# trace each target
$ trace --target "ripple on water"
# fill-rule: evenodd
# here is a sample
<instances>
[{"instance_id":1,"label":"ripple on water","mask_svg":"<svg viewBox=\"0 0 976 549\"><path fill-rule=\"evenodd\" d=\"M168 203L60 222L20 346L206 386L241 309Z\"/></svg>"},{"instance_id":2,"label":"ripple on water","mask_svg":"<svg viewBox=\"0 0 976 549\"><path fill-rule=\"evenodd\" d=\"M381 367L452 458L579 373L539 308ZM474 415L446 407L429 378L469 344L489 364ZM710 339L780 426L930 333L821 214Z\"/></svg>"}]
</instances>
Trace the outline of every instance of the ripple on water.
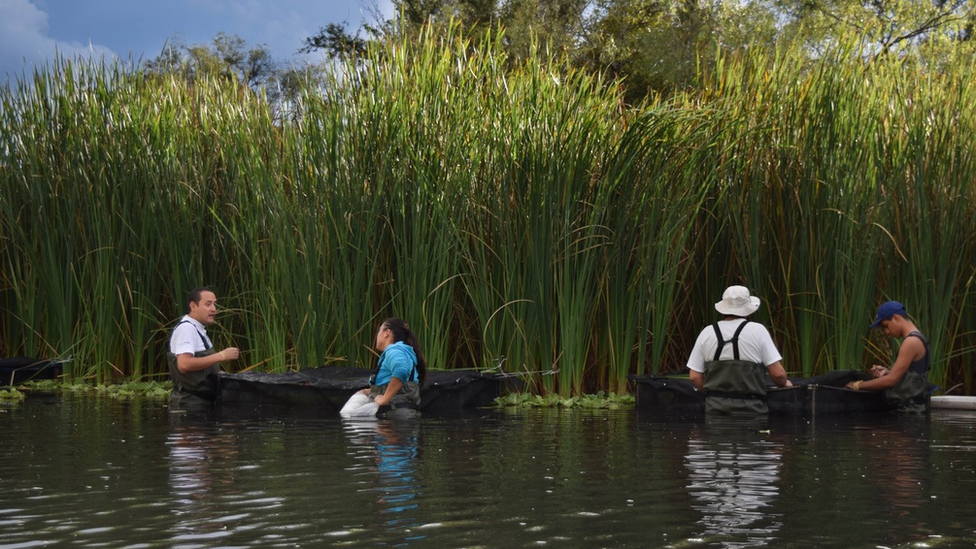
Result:
<instances>
[{"instance_id":1,"label":"ripple on water","mask_svg":"<svg viewBox=\"0 0 976 549\"><path fill-rule=\"evenodd\" d=\"M936 415L924 422L842 420L767 424L761 427L638 421L632 413L600 415L548 410L457 421L434 420L405 425L376 422L352 427L338 420L270 419L196 424L164 414L105 411L125 417L92 423L59 406L33 407L28 398L22 410L0 416L0 548L71 545L75 547L248 547L413 545L419 547L611 546L616 547L850 547L973 546L976 535L968 517L976 515L973 421Z\"/></svg>"}]
</instances>

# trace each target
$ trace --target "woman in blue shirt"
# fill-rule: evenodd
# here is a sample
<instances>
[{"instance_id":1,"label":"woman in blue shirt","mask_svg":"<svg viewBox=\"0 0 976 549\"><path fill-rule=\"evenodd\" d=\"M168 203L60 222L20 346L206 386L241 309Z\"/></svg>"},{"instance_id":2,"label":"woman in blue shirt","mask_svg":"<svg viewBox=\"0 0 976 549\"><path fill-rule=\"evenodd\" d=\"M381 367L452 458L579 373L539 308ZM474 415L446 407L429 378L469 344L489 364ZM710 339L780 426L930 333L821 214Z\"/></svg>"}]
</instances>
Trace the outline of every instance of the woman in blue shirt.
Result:
<instances>
[{"instance_id":1,"label":"woman in blue shirt","mask_svg":"<svg viewBox=\"0 0 976 549\"><path fill-rule=\"evenodd\" d=\"M382 323L376 335L375 348L381 353L375 371L370 380L370 388L362 390L362 394L368 396L370 402L380 407L376 413L377 417L419 417L420 395L420 388L426 377L426 359L414 333L402 319L391 317ZM344 410L352 415L359 415L349 409L349 403Z\"/></svg>"}]
</instances>

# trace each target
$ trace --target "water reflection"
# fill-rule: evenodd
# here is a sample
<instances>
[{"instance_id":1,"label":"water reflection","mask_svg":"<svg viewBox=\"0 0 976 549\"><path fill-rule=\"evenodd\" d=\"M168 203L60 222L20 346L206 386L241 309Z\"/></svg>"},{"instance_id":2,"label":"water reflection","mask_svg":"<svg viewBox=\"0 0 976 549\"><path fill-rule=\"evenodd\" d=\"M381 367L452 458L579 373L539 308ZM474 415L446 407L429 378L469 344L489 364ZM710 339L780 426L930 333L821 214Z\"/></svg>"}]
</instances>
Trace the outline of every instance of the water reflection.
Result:
<instances>
[{"instance_id":1,"label":"water reflection","mask_svg":"<svg viewBox=\"0 0 976 549\"><path fill-rule=\"evenodd\" d=\"M0 413L0 547L156 548L416 547L612 547L620 549L759 546L821 549L937 547L975 547L976 533L971 518L976 511L976 422L971 414L950 418L935 414L920 423L852 418L770 421L771 425L721 428L713 423L637 422L629 414L545 409L461 421L428 419L412 425L376 421L358 426L331 419L283 416L219 418L203 422L176 421L155 403L137 406L105 401L29 398L19 409Z\"/></svg>"},{"instance_id":2,"label":"water reflection","mask_svg":"<svg viewBox=\"0 0 976 549\"><path fill-rule=\"evenodd\" d=\"M195 540L222 538L231 533L224 521L215 519L221 514L219 498L214 496L219 493L222 498L234 493L235 468L227 465L235 463L240 449L236 432L223 432L215 424L183 418L172 424L172 429L166 439L167 459L169 466L169 483L172 495L171 511L176 518L173 540L184 543Z\"/></svg>"},{"instance_id":3,"label":"water reflection","mask_svg":"<svg viewBox=\"0 0 976 549\"><path fill-rule=\"evenodd\" d=\"M782 453L782 445L770 438L768 423L765 419L709 418L705 424L691 427L684 466L689 470L687 490L691 497L693 509L700 513L701 536L708 542L729 548L756 547L770 544L782 527L781 514L774 512L774 503L778 496Z\"/></svg>"},{"instance_id":4,"label":"water reflection","mask_svg":"<svg viewBox=\"0 0 976 549\"><path fill-rule=\"evenodd\" d=\"M378 513L378 527L386 532L385 539L391 534L398 538L404 536L395 546L406 546L422 540L427 537L414 531L420 526L418 498L421 494L417 473L417 463L420 451L419 440L419 423L415 421L360 420L344 420L343 427L351 446L358 449L357 453L367 455L371 462L366 468L368 486L359 491L375 493Z\"/></svg>"},{"instance_id":5,"label":"water reflection","mask_svg":"<svg viewBox=\"0 0 976 549\"><path fill-rule=\"evenodd\" d=\"M855 431L855 440L864 460L863 468L864 476L868 483L865 487L876 501L881 502L877 507L878 525L887 525L877 530L884 533L884 542L921 541L928 539L929 527L926 520L928 514L920 511L932 502L932 495L930 477L932 469L927 441L930 436L928 419L904 417L872 425Z\"/></svg>"}]
</instances>

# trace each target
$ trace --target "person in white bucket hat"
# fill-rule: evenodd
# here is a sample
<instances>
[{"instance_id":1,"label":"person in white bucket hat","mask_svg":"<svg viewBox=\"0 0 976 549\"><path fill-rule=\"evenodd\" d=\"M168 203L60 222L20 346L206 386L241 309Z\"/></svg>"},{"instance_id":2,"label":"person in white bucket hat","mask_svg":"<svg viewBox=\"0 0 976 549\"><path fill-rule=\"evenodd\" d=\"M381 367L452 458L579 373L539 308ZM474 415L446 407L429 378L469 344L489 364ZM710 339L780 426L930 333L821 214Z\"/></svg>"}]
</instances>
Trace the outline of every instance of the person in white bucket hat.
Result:
<instances>
[{"instance_id":1,"label":"person in white bucket hat","mask_svg":"<svg viewBox=\"0 0 976 549\"><path fill-rule=\"evenodd\" d=\"M782 357L772 340L768 330L761 324L750 321L747 317L757 311L761 304L760 298L751 295L746 287L737 285L728 287L723 294L722 300L715 304L715 309L723 315L723 319L703 329L699 335L687 363L691 380L698 389L706 391L706 411L712 413L738 414L743 413L766 413L766 373L776 386L787 387L792 385L781 363Z\"/></svg>"}]
</instances>

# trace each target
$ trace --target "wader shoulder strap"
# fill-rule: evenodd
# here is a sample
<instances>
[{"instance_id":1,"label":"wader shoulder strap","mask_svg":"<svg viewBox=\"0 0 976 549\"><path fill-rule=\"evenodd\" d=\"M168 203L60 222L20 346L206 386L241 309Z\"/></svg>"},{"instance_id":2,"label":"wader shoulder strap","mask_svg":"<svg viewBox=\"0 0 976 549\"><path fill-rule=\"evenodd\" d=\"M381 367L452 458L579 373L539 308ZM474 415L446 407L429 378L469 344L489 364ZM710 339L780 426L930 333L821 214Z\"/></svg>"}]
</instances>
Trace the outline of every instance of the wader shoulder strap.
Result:
<instances>
[{"instance_id":1,"label":"wader shoulder strap","mask_svg":"<svg viewBox=\"0 0 976 549\"><path fill-rule=\"evenodd\" d=\"M368 385L372 387L373 386L382 366L382 354L380 358L377 362L377 365L368 379Z\"/></svg>"},{"instance_id":2,"label":"wader shoulder strap","mask_svg":"<svg viewBox=\"0 0 976 549\"><path fill-rule=\"evenodd\" d=\"M373 385L382 365L382 360L379 360L376 367L373 372L370 376L368 380L368 384L372 386ZM419 384L419 376L416 375L417 371L416 370L417 366L414 362L411 372L408 377L409 379L406 381L413 381L414 377L418 377L417 378Z\"/></svg>"},{"instance_id":3,"label":"wader shoulder strap","mask_svg":"<svg viewBox=\"0 0 976 549\"><path fill-rule=\"evenodd\" d=\"M733 346L734 360L740 360L738 342L739 337L744 327L750 320L745 319L737 328L730 340L726 341L723 338L718 322L712 324L717 338L718 344L713 361L720 361L720 356L725 344L731 342Z\"/></svg>"},{"instance_id":4,"label":"wader shoulder strap","mask_svg":"<svg viewBox=\"0 0 976 549\"><path fill-rule=\"evenodd\" d=\"M194 327L194 328L201 340L206 350L210 350L211 346L207 341L207 340L199 330ZM183 324L193 324L186 320L180 322L175 326L177 327Z\"/></svg>"}]
</instances>

